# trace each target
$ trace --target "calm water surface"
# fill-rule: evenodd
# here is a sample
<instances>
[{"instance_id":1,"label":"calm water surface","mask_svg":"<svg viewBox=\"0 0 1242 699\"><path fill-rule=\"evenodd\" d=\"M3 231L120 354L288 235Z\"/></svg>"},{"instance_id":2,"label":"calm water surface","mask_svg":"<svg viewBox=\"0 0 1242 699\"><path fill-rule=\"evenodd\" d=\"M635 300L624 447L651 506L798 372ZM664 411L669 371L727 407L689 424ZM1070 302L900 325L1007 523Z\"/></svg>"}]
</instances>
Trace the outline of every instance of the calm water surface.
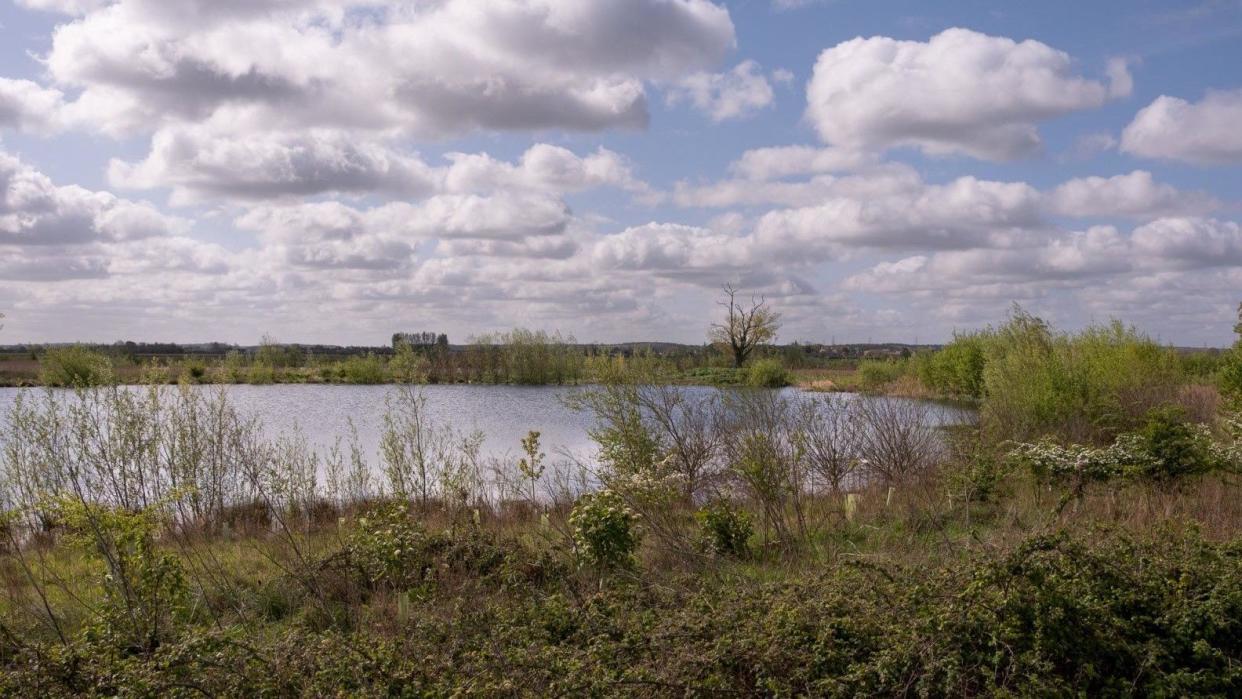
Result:
<instances>
[{"instance_id":1,"label":"calm water surface","mask_svg":"<svg viewBox=\"0 0 1242 699\"><path fill-rule=\"evenodd\" d=\"M593 422L589 415L568 408L562 401L576 389L561 387L536 387L477 385L418 386L426 400L427 409L433 424L450 426L460 433L481 432L485 435L484 454L490 456L517 455L520 451L520 440L533 430L540 431L543 448L550 456L565 450L587 457L594 451L587 432ZM295 427L302 430L313 443L325 448L331 446L338 436L347 437L351 418L358 431L360 442L369 455L376 455L388 401L399 389L394 386L299 385L261 386L238 385L225 388L240 412L257 417L271 435L282 434Z\"/></svg>"},{"instance_id":2,"label":"calm water surface","mask_svg":"<svg viewBox=\"0 0 1242 699\"><path fill-rule=\"evenodd\" d=\"M591 416L565 406L564 398L581 389L562 387L534 387L479 385L419 386L427 400L427 408L434 423L451 426L459 432L481 431L485 435L484 456L518 459L521 439L531 430L541 431L543 450L554 460L567 453L589 460L595 452L587 433L592 425ZM399 390L396 386L310 385L237 385L223 387L232 403L241 413L258 419L269 437L276 437L298 428L318 449L325 450L348 435L351 418L358 431L360 443L369 458L376 458L387 400ZM0 417L5 416L21 389L0 389ZM937 410L938 418L945 423L960 420L960 412L947 408ZM708 396L716 389L692 386L688 390ZM784 389L789 396L810 396L796 389ZM852 400L905 400L852 396ZM218 390L210 386L198 390Z\"/></svg>"}]
</instances>

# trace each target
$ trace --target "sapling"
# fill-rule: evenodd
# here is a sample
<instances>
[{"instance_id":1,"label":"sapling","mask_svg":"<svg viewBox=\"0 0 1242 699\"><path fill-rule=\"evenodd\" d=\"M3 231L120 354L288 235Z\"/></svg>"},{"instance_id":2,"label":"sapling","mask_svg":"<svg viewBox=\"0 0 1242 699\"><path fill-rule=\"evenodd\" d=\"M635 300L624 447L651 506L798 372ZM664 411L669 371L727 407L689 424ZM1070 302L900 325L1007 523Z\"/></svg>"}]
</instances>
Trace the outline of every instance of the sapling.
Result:
<instances>
[{"instance_id":1,"label":"sapling","mask_svg":"<svg viewBox=\"0 0 1242 699\"><path fill-rule=\"evenodd\" d=\"M533 505L536 501L536 483L542 476L545 468L544 461L546 455L540 451L540 431L531 431L521 441L522 448L527 456L519 461L518 466L523 477L529 481L530 493L530 501Z\"/></svg>"}]
</instances>

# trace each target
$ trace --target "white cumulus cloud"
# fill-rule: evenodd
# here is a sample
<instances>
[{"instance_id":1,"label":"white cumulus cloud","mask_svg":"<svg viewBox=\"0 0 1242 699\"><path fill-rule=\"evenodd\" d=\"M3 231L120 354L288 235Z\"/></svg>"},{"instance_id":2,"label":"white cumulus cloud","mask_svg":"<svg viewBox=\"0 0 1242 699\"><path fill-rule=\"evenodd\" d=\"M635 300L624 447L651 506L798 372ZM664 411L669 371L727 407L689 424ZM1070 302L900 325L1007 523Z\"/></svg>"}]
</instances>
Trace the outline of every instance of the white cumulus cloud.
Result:
<instances>
[{"instance_id":1,"label":"white cumulus cloud","mask_svg":"<svg viewBox=\"0 0 1242 699\"><path fill-rule=\"evenodd\" d=\"M62 93L58 90L48 89L28 80L16 80L0 77L0 128L11 128L43 133L49 133L59 128L62 117L61 113L64 106Z\"/></svg>"},{"instance_id":2,"label":"white cumulus cloud","mask_svg":"<svg viewBox=\"0 0 1242 699\"><path fill-rule=\"evenodd\" d=\"M153 136L150 155L138 164L113 159L109 167L109 180L113 186L134 189L173 188L176 204L218 199L260 200L327 193L382 193L420 196L436 190L438 174L415 155L403 153L374 140L363 139L342 130L314 129L296 132L262 132L246 134L217 133L191 126L164 128Z\"/></svg>"},{"instance_id":3,"label":"white cumulus cloud","mask_svg":"<svg viewBox=\"0 0 1242 699\"><path fill-rule=\"evenodd\" d=\"M716 122L746 117L772 104L774 97L773 89L758 63L748 59L726 73L696 73L684 78L668 92L669 101L675 104L684 100L689 102Z\"/></svg>"},{"instance_id":4,"label":"white cumulus cloud","mask_svg":"<svg viewBox=\"0 0 1242 699\"><path fill-rule=\"evenodd\" d=\"M1195 217L1171 217L1157 220L1136 229L1133 235L1136 248L1145 255L1163 261L1200 269L1217 266L1242 266L1242 227L1235 222Z\"/></svg>"},{"instance_id":5,"label":"white cumulus cloud","mask_svg":"<svg viewBox=\"0 0 1242 699\"><path fill-rule=\"evenodd\" d=\"M394 128L417 134L461 133L476 129L597 129L644 126L648 118L645 91L647 81L675 80L714 65L734 44L734 28L727 10L707 0L444 0L432 3L410 0L380 4L365 0L228 0L119 0L90 10L57 28L45 65L58 85L83 91L67 115L73 122L111 132L141 131L171 121L204 121L222 109L246 110L249 126L278 130L296 127Z\"/></svg>"},{"instance_id":6,"label":"white cumulus cloud","mask_svg":"<svg viewBox=\"0 0 1242 699\"><path fill-rule=\"evenodd\" d=\"M962 153L990 160L1012 159L1032 153L1042 145L1037 126L1041 122L1073 111L1099 107L1112 95L1128 92L1128 72L1114 63L1112 84L1076 76L1070 56L1035 40L1016 41L955 27L930 38L927 42L903 41L885 37L856 38L826 50L819 56L808 89L807 117L825 143L845 147L881 149L896 146L915 146L930 154Z\"/></svg>"},{"instance_id":7,"label":"white cumulus cloud","mask_svg":"<svg viewBox=\"0 0 1242 699\"><path fill-rule=\"evenodd\" d=\"M1162 95L1138 113L1122 134L1120 146L1122 151L1138 156L1187 162L1198 164L1229 164L1242 162L1242 129L1238 128L1242 120L1242 88L1237 90L1209 92L1201 101L1192 103L1180 98Z\"/></svg>"},{"instance_id":8,"label":"white cumulus cloud","mask_svg":"<svg viewBox=\"0 0 1242 699\"><path fill-rule=\"evenodd\" d=\"M1056 187L1049 195L1049 205L1052 212L1059 215L1082 218L1097 217L1153 218L1159 216L1190 213L1202 213L1218 208L1220 204L1209 195L1199 192L1186 192L1164 183L1158 183L1149 171L1137 170L1130 173L1107 178L1101 177L1074 178Z\"/></svg>"},{"instance_id":9,"label":"white cumulus cloud","mask_svg":"<svg viewBox=\"0 0 1242 699\"><path fill-rule=\"evenodd\" d=\"M57 186L45 175L13 156L0 151L0 245L42 246L123 241L184 232L189 227L185 221L164 215L149 205L119 198L107 192L92 191L74 185Z\"/></svg>"}]
</instances>

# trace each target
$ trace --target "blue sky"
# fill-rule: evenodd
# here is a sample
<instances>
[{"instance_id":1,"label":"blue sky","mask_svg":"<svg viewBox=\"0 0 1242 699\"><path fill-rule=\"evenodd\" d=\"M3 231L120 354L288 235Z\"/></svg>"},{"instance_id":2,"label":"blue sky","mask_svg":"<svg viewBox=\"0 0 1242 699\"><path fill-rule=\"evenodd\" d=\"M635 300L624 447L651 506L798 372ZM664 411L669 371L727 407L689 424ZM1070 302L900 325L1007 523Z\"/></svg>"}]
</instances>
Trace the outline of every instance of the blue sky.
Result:
<instances>
[{"instance_id":1,"label":"blue sky","mask_svg":"<svg viewBox=\"0 0 1242 699\"><path fill-rule=\"evenodd\" d=\"M0 7L0 306L7 316L0 341L216 340L253 342L266 332L290 342L380 343L395 330L435 329L459 338L518 325L557 329L583 340L704 340L719 285L731 282L764 296L785 315L784 341L943 341L955 330L998 322L1015 301L1069 329L1115 317L1182 345L1226 344L1242 284L1242 2L944 3L758 0L417 0L9 0Z\"/></svg>"}]
</instances>

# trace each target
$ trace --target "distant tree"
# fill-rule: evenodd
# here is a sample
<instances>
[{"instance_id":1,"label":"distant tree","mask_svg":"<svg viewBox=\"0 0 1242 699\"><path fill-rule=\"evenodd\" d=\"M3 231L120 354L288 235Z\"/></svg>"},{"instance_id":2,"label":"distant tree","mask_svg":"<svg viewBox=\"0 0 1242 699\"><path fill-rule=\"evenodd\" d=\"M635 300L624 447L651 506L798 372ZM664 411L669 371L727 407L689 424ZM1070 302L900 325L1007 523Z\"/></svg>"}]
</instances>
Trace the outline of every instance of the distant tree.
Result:
<instances>
[{"instance_id":1,"label":"distant tree","mask_svg":"<svg viewBox=\"0 0 1242 699\"><path fill-rule=\"evenodd\" d=\"M299 345L286 345L281 343L270 334L265 333L257 350L254 357L254 363L261 366L275 368L301 367L306 363L306 354Z\"/></svg>"},{"instance_id":2,"label":"distant tree","mask_svg":"<svg viewBox=\"0 0 1242 699\"><path fill-rule=\"evenodd\" d=\"M447 336L442 334L438 335L436 333L424 331L425 332L407 333L399 332L392 335L392 346L395 351L401 345L407 345L415 348L430 347L439 344L443 337L443 344L447 345Z\"/></svg>"},{"instance_id":3,"label":"distant tree","mask_svg":"<svg viewBox=\"0 0 1242 699\"><path fill-rule=\"evenodd\" d=\"M282 357L282 353L277 339L269 333L265 333L262 338L258 349L255 356L256 363L267 366L272 367L278 366Z\"/></svg>"},{"instance_id":4,"label":"distant tree","mask_svg":"<svg viewBox=\"0 0 1242 699\"><path fill-rule=\"evenodd\" d=\"M425 383L428 379L428 361L426 357L415 350L410 344L402 342L397 344L395 352L389 363L389 370L395 380L400 383Z\"/></svg>"},{"instance_id":5,"label":"distant tree","mask_svg":"<svg viewBox=\"0 0 1242 699\"><path fill-rule=\"evenodd\" d=\"M723 286L723 298L718 304L727 310L724 322L711 325L709 337L714 344L731 354L736 368L741 368L757 346L773 341L780 327L780 315L768 307L763 297L751 297L748 306L737 299L739 291L731 284Z\"/></svg>"}]
</instances>

